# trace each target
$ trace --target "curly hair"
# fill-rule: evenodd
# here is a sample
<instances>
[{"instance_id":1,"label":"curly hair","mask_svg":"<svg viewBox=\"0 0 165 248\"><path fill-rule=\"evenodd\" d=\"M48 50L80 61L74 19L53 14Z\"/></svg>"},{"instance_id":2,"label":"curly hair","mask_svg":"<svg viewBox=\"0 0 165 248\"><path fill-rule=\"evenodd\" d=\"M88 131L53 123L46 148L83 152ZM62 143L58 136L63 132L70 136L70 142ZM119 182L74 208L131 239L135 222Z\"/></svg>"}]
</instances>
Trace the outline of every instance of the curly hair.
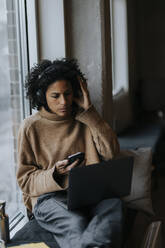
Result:
<instances>
[{"instance_id":1,"label":"curly hair","mask_svg":"<svg viewBox=\"0 0 165 248\"><path fill-rule=\"evenodd\" d=\"M46 100L46 92L49 85L56 81L61 80L65 80L70 82L72 86L73 92L73 94L75 97L81 94L80 85L79 86L78 76L82 78L82 80L86 81L84 74L80 71L79 66L76 59L72 59L64 58L62 59L57 59L53 61L48 60L44 60L39 63L34 65L31 69L29 73L26 77L25 84L26 93L26 97L30 100L32 108L35 109L39 110L42 106L49 111L48 106Z\"/></svg>"}]
</instances>

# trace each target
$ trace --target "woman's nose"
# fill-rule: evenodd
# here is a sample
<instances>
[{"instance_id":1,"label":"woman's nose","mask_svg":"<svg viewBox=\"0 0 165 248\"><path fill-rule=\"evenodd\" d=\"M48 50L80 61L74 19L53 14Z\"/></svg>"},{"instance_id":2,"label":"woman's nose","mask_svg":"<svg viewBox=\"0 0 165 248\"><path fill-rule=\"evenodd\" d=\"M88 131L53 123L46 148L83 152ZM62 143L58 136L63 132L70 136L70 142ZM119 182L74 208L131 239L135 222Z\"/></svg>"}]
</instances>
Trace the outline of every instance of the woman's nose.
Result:
<instances>
[{"instance_id":1,"label":"woman's nose","mask_svg":"<svg viewBox=\"0 0 165 248\"><path fill-rule=\"evenodd\" d=\"M65 105L67 101L65 96L63 95L61 95L60 98L60 104L64 105L64 103Z\"/></svg>"}]
</instances>

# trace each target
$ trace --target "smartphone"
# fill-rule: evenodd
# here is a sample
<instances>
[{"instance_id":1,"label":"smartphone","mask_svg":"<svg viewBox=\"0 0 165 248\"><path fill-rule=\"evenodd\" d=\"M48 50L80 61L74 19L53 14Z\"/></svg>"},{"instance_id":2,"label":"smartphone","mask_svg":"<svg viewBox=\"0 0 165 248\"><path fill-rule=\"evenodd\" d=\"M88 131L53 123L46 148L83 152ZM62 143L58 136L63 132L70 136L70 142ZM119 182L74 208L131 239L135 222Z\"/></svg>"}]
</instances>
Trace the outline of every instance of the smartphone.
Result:
<instances>
[{"instance_id":1,"label":"smartphone","mask_svg":"<svg viewBox=\"0 0 165 248\"><path fill-rule=\"evenodd\" d=\"M78 152L76 153L69 156L68 156L67 160L68 158L68 165L69 165L75 161L75 160L79 159L79 161L78 165L83 161L85 157L85 153L81 152Z\"/></svg>"}]
</instances>

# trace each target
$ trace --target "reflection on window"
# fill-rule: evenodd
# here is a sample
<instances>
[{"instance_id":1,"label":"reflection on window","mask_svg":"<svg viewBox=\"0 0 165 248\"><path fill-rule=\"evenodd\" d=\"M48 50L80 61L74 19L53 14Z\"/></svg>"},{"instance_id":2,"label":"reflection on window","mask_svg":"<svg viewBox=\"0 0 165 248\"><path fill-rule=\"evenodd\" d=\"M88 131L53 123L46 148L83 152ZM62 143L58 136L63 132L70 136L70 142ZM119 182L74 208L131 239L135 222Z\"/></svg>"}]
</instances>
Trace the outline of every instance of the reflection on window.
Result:
<instances>
[{"instance_id":1,"label":"reflection on window","mask_svg":"<svg viewBox=\"0 0 165 248\"><path fill-rule=\"evenodd\" d=\"M7 213L12 217L20 208L19 192L16 180L17 154L17 136L19 125L21 121L21 108L19 78L18 67L19 63L18 52L18 45L16 25L16 19L15 0L1 0L0 3L0 66L0 131L0 164L1 168L0 177L0 199L6 200Z\"/></svg>"}]
</instances>

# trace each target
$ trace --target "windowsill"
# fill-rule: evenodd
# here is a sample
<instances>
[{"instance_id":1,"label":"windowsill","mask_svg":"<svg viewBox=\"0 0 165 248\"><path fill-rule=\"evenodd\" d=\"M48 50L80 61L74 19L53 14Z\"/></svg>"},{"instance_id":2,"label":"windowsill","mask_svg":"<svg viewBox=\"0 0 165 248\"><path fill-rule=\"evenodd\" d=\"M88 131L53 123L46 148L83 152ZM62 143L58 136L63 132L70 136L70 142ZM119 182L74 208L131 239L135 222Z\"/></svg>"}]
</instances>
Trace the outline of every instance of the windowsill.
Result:
<instances>
[{"instance_id":1,"label":"windowsill","mask_svg":"<svg viewBox=\"0 0 165 248\"><path fill-rule=\"evenodd\" d=\"M13 217L9 224L10 235L10 239L12 239L17 232L29 221L27 216L25 216L22 212L18 212L15 216L16 217Z\"/></svg>"}]
</instances>

